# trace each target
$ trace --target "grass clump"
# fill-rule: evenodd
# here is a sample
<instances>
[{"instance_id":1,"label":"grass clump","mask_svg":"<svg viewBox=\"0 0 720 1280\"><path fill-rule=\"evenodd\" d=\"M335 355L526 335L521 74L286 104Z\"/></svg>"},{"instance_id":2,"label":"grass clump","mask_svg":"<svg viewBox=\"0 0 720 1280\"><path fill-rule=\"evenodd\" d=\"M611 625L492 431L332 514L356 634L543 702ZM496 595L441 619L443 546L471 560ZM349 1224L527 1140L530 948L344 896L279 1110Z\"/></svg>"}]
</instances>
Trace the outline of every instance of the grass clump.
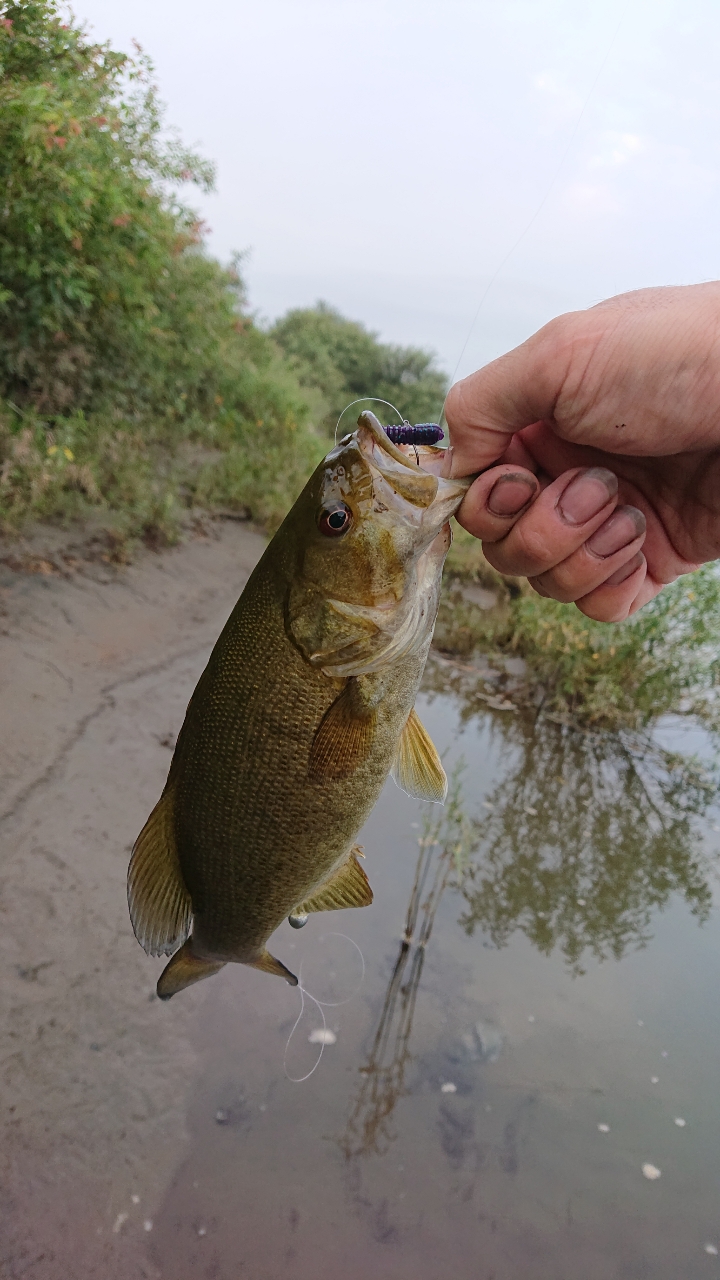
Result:
<instances>
[{"instance_id":1,"label":"grass clump","mask_svg":"<svg viewBox=\"0 0 720 1280\"><path fill-rule=\"evenodd\" d=\"M436 647L464 658L483 652L493 663L511 656L524 659L525 675L505 682L515 701L526 701L554 715L603 728L642 728L667 713L691 714L717 730L720 726L720 657L716 640L720 632L720 578L714 565L708 565L666 587L655 600L624 623L611 626L589 620L573 606L560 604L526 591L500 599L495 607L484 611L463 597L462 580L450 578L450 588L441 606L436 635Z\"/></svg>"}]
</instances>

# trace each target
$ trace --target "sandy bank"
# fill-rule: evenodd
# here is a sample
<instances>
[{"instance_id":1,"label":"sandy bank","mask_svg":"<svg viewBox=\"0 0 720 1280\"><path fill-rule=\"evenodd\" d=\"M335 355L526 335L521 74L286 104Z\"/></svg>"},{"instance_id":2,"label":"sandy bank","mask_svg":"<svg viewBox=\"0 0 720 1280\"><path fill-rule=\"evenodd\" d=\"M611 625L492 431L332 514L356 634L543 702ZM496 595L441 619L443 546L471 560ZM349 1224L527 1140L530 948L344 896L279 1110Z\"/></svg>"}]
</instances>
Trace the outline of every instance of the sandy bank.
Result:
<instances>
[{"instance_id":1,"label":"sandy bank","mask_svg":"<svg viewBox=\"0 0 720 1280\"><path fill-rule=\"evenodd\" d=\"M35 573L19 572L0 564L0 912L0 1080L2 1127L0 1138L0 1276L36 1280L133 1280L158 1274L148 1262L141 1232L185 1146L185 1097L197 1070L191 1031L202 992L189 992L186 1001L163 1008L152 994L161 963L148 960L131 936L123 887L130 846L159 793L189 695L215 639L265 543L260 535L240 524L217 522L206 533L159 555L144 553L136 563L120 570L104 564L28 561Z\"/></svg>"}]
</instances>

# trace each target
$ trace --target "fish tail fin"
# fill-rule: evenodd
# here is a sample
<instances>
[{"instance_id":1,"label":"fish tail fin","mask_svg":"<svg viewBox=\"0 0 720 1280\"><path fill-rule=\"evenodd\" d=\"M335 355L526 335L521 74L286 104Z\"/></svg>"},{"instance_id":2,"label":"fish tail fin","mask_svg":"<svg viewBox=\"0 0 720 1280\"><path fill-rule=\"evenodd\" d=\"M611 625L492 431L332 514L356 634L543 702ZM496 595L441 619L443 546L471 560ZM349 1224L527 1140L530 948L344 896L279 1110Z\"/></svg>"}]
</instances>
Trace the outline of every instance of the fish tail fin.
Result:
<instances>
[{"instance_id":1,"label":"fish tail fin","mask_svg":"<svg viewBox=\"0 0 720 1280\"><path fill-rule=\"evenodd\" d=\"M173 956L163 971L157 984L157 994L161 1000L167 1000L180 991L201 980L212 975L224 966L224 962L208 961L194 955L191 945L193 939L189 939Z\"/></svg>"},{"instance_id":2,"label":"fish tail fin","mask_svg":"<svg viewBox=\"0 0 720 1280\"><path fill-rule=\"evenodd\" d=\"M262 971L284 977L290 986L298 986L298 978L278 960L274 957L265 949L257 959L245 962L252 966Z\"/></svg>"}]
</instances>

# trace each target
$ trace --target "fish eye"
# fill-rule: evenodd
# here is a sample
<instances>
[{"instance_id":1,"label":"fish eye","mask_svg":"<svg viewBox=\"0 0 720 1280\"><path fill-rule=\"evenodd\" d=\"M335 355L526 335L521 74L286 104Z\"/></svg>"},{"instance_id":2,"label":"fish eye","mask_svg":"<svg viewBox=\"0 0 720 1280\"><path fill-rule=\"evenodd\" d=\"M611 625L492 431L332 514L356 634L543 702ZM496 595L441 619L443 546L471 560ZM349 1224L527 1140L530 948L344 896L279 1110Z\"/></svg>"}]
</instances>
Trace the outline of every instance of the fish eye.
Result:
<instances>
[{"instance_id":1,"label":"fish eye","mask_svg":"<svg viewBox=\"0 0 720 1280\"><path fill-rule=\"evenodd\" d=\"M344 503L338 503L321 510L318 520L319 531L326 536L337 537L347 532L352 523L352 512Z\"/></svg>"}]
</instances>

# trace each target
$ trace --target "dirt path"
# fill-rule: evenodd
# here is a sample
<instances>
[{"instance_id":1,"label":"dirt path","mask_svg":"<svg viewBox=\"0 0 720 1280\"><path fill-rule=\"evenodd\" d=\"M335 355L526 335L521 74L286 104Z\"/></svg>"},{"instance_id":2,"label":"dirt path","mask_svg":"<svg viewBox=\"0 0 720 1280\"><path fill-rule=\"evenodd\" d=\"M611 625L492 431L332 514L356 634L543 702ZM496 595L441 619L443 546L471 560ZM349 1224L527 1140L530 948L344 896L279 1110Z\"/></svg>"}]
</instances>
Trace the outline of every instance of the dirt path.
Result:
<instances>
[{"instance_id":1,"label":"dirt path","mask_svg":"<svg viewBox=\"0 0 720 1280\"><path fill-rule=\"evenodd\" d=\"M131 1219L151 1221L170 1173L185 1152L185 1100L198 1068L191 1037L201 993L164 1008L153 996L160 962L148 961L132 936L127 915L124 881L130 846L159 793L189 695L214 641L264 544L260 535L239 524L225 523L162 555L147 554L127 569L85 565L63 577L46 571L27 575L0 565L0 1019L1 1132L0 1137L0 1277L29 1280L128 1280L156 1275Z\"/></svg>"}]
</instances>

